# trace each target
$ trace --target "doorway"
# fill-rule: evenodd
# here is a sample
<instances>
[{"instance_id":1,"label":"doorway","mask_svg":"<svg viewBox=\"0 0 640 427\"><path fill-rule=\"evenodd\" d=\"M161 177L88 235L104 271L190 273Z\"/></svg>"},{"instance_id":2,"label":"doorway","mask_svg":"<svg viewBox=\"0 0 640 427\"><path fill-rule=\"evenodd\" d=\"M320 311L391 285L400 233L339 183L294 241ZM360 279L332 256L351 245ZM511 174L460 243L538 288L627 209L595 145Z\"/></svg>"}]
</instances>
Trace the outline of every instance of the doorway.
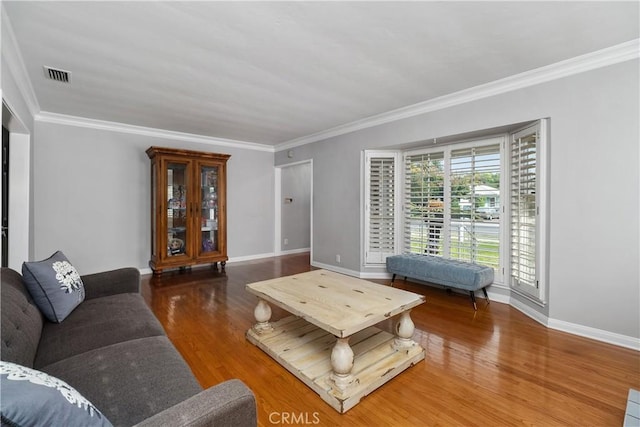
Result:
<instances>
[{"instance_id":1,"label":"doorway","mask_svg":"<svg viewBox=\"0 0 640 427\"><path fill-rule=\"evenodd\" d=\"M311 252L312 260L313 236L312 230L313 218L313 186L312 182L313 170L312 160L308 160L275 167L275 211L275 254L279 255L306 252Z\"/></svg>"},{"instance_id":2,"label":"doorway","mask_svg":"<svg viewBox=\"0 0 640 427\"><path fill-rule=\"evenodd\" d=\"M23 262L28 261L31 242L30 223L31 219L30 194L31 135L29 130L15 113L5 99L2 99L2 152L1 156L2 174L2 181L0 197L1 202L0 217L0 226L2 226L0 242L0 264L19 271Z\"/></svg>"}]
</instances>

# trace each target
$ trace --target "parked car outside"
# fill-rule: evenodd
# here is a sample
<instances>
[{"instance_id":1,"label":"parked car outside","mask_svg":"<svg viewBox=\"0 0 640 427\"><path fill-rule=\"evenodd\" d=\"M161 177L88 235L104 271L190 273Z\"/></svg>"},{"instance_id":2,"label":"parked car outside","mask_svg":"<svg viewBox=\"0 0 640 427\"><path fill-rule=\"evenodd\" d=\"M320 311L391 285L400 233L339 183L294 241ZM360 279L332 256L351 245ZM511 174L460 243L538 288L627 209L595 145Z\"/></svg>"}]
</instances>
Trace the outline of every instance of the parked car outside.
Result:
<instances>
[{"instance_id":1,"label":"parked car outside","mask_svg":"<svg viewBox=\"0 0 640 427\"><path fill-rule=\"evenodd\" d=\"M476 209L476 213L480 215L482 218L490 220L499 218L499 214L500 208L498 207L481 207Z\"/></svg>"}]
</instances>

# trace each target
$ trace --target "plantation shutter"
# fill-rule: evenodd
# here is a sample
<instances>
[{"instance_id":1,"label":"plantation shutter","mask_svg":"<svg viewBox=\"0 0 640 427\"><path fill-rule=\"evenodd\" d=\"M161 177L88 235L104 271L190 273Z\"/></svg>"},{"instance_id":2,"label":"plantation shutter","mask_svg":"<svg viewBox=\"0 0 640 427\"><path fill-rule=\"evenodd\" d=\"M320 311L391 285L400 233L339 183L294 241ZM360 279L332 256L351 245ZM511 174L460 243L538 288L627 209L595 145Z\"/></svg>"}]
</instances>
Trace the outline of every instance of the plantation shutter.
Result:
<instances>
[{"instance_id":1,"label":"plantation shutter","mask_svg":"<svg viewBox=\"0 0 640 427\"><path fill-rule=\"evenodd\" d=\"M514 133L511 146L510 179L511 205L511 276L512 284L517 287L529 287L537 290L538 284L536 272L537 200L537 184L536 179L537 175L538 129Z\"/></svg>"},{"instance_id":2,"label":"plantation shutter","mask_svg":"<svg viewBox=\"0 0 640 427\"><path fill-rule=\"evenodd\" d=\"M443 246L442 231L444 224L444 183L445 179L444 164L444 152L405 155L405 185L404 215L404 252L416 253L439 256L443 256Z\"/></svg>"},{"instance_id":3,"label":"plantation shutter","mask_svg":"<svg viewBox=\"0 0 640 427\"><path fill-rule=\"evenodd\" d=\"M395 183L396 163L396 154L389 154L367 153L367 167L368 171L366 183L366 220L365 263L370 264L385 264L387 256L395 255L395 236L396 232L395 215L396 187Z\"/></svg>"},{"instance_id":4,"label":"plantation shutter","mask_svg":"<svg viewBox=\"0 0 640 427\"><path fill-rule=\"evenodd\" d=\"M500 223L499 219L501 210L500 199L500 143L489 145L452 150L450 160L450 194L451 218L449 226L449 258L490 266L498 270L500 264Z\"/></svg>"}]
</instances>

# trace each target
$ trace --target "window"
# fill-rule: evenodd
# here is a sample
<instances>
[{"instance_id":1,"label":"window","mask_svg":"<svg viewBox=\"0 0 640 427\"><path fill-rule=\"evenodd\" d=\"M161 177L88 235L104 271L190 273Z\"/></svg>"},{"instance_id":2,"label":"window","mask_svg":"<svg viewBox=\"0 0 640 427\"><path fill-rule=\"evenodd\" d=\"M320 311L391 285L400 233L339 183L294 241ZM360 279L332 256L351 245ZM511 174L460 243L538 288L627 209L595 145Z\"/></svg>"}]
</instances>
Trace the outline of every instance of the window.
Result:
<instances>
[{"instance_id":1,"label":"window","mask_svg":"<svg viewBox=\"0 0 640 427\"><path fill-rule=\"evenodd\" d=\"M396 158L396 153L368 152L366 156L367 170L365 188L366 211L365 222L365 264L384 264L387 256L394 254L396 245Z\"/></svg>"},{"instance_id":2,"label":"window","mask_svg":"<svg viewBox=\"0 0 640 427\"><path fill-rule=\"evenodd\" d=\"M542 301L544 300L544 289L541 283L542 272L540 260L544 259L544 245L540 241L544 235L541 231L544 225L544 217L540 215L543 200L540 196L540 189L545 177L541 170L544 164L540 160L545 147L544 139L546 123L542 121L535 125L511 135L510 154L510 246L511 250L510 259L510 284L513 289Z\"/></svg>"},{"instance_id":3,"label":"window","mask_svg":"<svg viewBox=\"0 0 640 427\"><path fill-rule=\"evenodd\" d=\"M420 253L443 256L443 242L441 238L444 221L444 185L445 181L444 160L444 152L425 153L405 156L404 218L404 252Z\"/></svg>"},{"instance_id":4,"label":"window","mask_svg":"<svg viewBox=\"0 0 640 427\"><path fill-rule=\"evenodd\" d=\"M501 179L501 149L504 138L499 137L407 153L405 155L404 182L404 244L401 251L405 252L439 256L491 266L496 270L496 275L502 274L501 252L501 215L502 211L500 195Z\"/></svg>"},{"instance_id":5,"label":"window","mask_svg":"<svg viewBox=\"0 0 640 427\"><path fill-rule=\"evenodd\" d=\"M383 152L365 152L366 163L365 192L365 264L384 264L387 256L404 252L446 257L494 267L496 283L501 283L539 303L544 303L545 251L546 216L540 213L546 211L543 194L546 180L546 121L542 120L524 129L500 136L397 153ZM403 155L403 167L397 167L399 154Z\"/></svg>"},{"instance_id":6,"label":"window","mask_svg":"<svg viewBox=\"0 0 640 427\"><path fill-rule=\"evenodd\" d=\"M500 182L501 176L500 143L493 144L452 150L450 156L450 197L451 215L449 240L450 244L449 258L490 266L497 270L501 267L500 260L500 229L501 205Z\"/></svg>"}]
</instances>

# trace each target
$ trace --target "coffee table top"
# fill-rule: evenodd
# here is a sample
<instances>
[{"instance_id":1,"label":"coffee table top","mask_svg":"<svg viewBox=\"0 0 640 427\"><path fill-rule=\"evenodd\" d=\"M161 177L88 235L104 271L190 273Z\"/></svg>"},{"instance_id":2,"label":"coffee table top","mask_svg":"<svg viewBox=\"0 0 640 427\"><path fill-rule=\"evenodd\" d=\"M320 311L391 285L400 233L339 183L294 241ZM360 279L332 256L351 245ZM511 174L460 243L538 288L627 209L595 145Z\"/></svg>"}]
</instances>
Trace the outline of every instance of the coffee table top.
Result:
<instances>
[{"instance_id":1,"label":"coffee table top","mask_svg":"<svg viewBox=\"0 0 640 427\"><path fill-rule=\"evenodd\" d=\"M339 337L344 338L425 302L425 296L325 270L315 270L309 272L253 283L246 285L247 291Z\"/></svg>"}]
</instances>

